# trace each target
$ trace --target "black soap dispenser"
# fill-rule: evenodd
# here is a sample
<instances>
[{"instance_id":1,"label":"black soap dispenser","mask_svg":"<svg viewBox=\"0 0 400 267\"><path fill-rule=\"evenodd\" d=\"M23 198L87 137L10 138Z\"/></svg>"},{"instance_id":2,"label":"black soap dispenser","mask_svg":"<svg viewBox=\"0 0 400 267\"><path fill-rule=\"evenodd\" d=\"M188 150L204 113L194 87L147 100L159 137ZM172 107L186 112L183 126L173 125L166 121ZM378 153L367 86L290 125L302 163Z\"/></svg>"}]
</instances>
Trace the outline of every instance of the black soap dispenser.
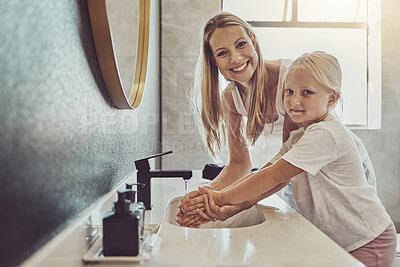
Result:
<instances>
[{"instance_id":1,"label":"black soap dispenser","mask_svg":"<svg viewBox=\"0 0 400 267\"><path fill-rule=\"evenodd\" d=\"M118 192L118 201L114 202L114 211L107 214L103 219L103 256L137 256L139 253L139 231L138 224L140 217L138 212L131 213L130 208L130 202L126 199L125 192Z\"/></svg>"}]
</instances>

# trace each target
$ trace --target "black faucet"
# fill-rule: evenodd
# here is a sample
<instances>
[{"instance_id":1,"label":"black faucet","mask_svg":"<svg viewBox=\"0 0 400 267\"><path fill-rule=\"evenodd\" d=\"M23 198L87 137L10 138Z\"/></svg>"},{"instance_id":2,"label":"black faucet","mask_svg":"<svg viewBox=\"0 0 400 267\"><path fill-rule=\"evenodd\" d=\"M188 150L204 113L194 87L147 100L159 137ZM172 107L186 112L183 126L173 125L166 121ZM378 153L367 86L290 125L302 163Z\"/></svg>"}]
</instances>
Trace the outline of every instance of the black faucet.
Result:
<instances>
[{"instance_id":1,"label":"black faucet","mask_svg":"<svg viewBox=\"0 0 400 267\"><path fill-rule=\"evenodd\" d=\"M148 160L152 158L159 157L168 154L172 153L172 151L169 151L162 153L143 158L135 161L135 165L137 170L137 182L145 185L138 191L138 201L143 202L147 210L151 210L151 191L150 193L151 183L150 185L151 178L175 178L180 177L184 179L184 180L188 180L192 178L192 170L150 170L150 166Z\"/></svg>"}]
</instances>

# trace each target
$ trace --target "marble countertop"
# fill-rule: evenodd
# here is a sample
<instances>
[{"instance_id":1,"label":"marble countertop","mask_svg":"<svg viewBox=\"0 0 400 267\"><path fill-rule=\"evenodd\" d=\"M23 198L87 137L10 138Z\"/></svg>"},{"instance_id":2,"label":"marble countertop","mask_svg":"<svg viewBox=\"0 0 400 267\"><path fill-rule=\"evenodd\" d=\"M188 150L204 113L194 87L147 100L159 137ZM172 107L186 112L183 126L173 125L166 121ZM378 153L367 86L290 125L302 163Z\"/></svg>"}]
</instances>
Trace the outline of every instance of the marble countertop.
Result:
<instances>
[{"instance_id":1,"label":"marble countertop","mask_svg":"<svg viewBox=\"0 0 400 267\"><path fill-rule=\"evenodd\" d=\"M276 195L270 197L259 202L256 207L262 212L266 219L263 223L253 226L238 228L226 228L194 229L181 227L168 223L164 218L165 209L168 202L175 197L185 195L183 179L164 179L152 179L152 199L153 209L146 212L146 224L160 224L159 239L149 260L135 263L92 263L93 266L216 266L280 266L285 267L294 266L299 267L304 266L311 267L364 266L289 206ZM89 266L82 261L82 257L87 249L87 244L82 244L83 235L88 232L84 230L88 218L82 218L79 222L67 229L24 263L22 266L53 266L64 267ZM195 189L199 185L208 181L201 178L201 171L194 171L194 176L189 182L189 190ZM110 206L105 201L101 206ZM97 214L103 211L97 209Z\"/></svg>"}]
</instances>

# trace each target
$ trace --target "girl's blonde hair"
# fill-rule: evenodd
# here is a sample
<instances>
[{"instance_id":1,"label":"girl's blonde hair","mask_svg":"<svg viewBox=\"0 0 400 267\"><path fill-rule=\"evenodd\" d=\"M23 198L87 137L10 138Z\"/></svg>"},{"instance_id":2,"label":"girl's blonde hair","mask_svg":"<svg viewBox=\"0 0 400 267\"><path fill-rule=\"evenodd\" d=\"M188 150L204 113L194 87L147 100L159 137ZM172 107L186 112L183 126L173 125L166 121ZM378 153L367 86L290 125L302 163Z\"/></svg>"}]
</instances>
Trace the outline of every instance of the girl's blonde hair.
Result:
<instances>
[{"instance_id":1,"label":"girl's blonde hair","mask_svg":"<svg viewBox=\"0 0 400 267\"><path fill-rule=\"evenodd\" d=\"M251 83L253 90L251 90L247 124L246 127L246 137L251 144L254 144L262 132L264 128L265 123L273 123L278 116L272 109L272 102L268 88L268 75L264 66L264 62L257 38L251 26L237 16L227 12L219 12L209 20L204 27L201 51L196 67L194 82L191 98L192 100L192 111L194 112L196 121L200 128L206 144L212 156L225 145L226 139L226 126L223 117L221 94L219 87L219 71L214 61L214 57L210 45L210 38L216 29L223 28L227 26L241 26L253 42L258 58L258 63L251 79Z\"/></svg>"},{"instance_id":2,"label":"girl's blonde hair","mask_svg":"<svg viewBox=\"0 0 400 267\"><path fill-rule=\"evenodd\" d=\"M336 92L340 97L341 95L342 73L340 65L336 57L327 53L323 51L314 51L309 53L305 53L300 56L293 61L288 68L286 75L292 71L297 69L301 69L305 71L313 77L313 78L327 89ZM338 101L330 107L332 108L336 105Z\"/></svg>"}]
</instances>

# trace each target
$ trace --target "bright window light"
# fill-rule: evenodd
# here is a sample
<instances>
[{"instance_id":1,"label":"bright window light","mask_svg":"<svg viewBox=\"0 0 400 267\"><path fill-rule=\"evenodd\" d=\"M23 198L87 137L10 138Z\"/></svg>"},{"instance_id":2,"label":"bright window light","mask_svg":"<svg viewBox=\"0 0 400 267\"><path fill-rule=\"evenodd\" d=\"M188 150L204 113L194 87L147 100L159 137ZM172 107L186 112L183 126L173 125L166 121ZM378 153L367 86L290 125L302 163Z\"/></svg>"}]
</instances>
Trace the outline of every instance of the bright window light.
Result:
<instances>
[{"instance_id":1,"label":"bright window light","mask_svg":"<svg viewBox=\"0 0 400 267\"><path fill-rule=\"evenodd\" d=\"M293 59L306 52L321 50L332 54L337 57L342 67L343 77L342 85L343 105L337 105L337 112L345 124L354 129L381 129L381 31L380 27L381 17L381 0L248 0L244 6L243 1L233 0L223 0L223 10L231 12L254 25L256 33L259 39L264 59Z\"/></svg>"}]
</instances>

